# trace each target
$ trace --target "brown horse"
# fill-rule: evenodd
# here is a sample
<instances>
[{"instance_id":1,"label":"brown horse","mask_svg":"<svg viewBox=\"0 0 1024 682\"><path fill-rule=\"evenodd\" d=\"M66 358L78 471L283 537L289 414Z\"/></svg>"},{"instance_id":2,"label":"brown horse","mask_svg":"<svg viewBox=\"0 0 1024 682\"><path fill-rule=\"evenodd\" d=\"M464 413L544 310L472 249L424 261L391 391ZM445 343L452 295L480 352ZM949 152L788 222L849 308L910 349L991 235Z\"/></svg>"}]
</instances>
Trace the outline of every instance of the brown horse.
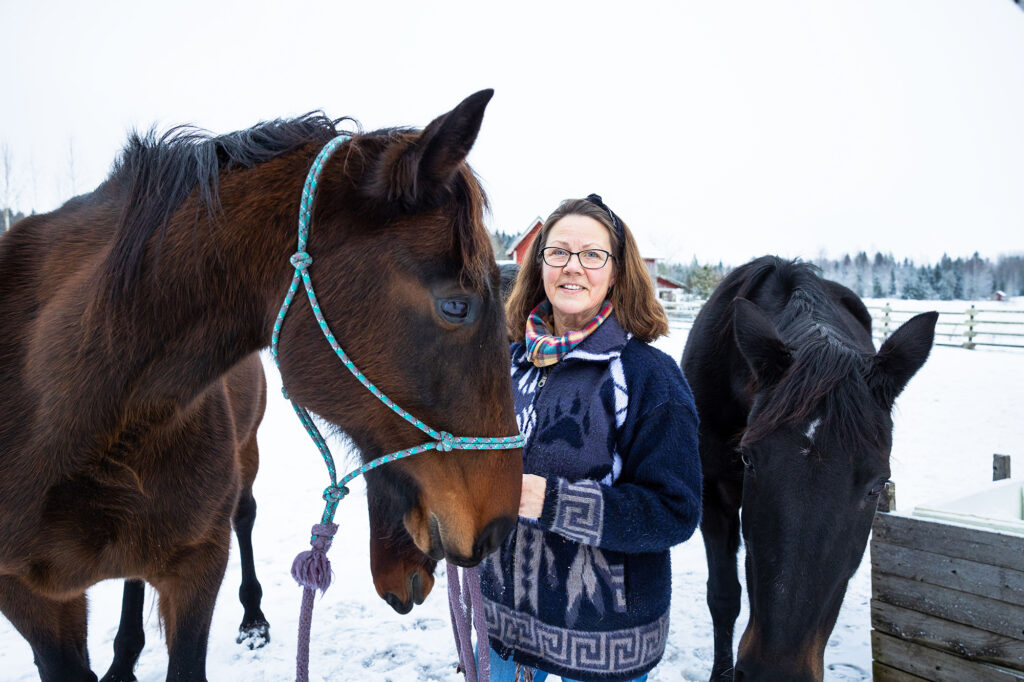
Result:
<instances>
[{"instance_id":1,"label":"brown horse","mask_svg":"<svg viewBox=\"0 0 1024 682\"><path fill-rule=\"evenodd\" d=\"M290 279L301 190L310 163L323 145L338 134L335 122L315 114L213 138L182 128L161 139L133 137L110 177L92 193L72 200L53 213L23 220L0 239L0 409L5 416L0 428L0 610L30 642L43 680L94 680L86 649L86 588L100 580L123 576L147 581L157 590L169 654L168 679L204 680L206 645L212 611L227 559L231 522L245 481L241 454L261 414L260 382L245 381L258 365L257 351L269 344L277 312ZM490 90L470 97L421 131L395 129L355 134L323 166L307 251L323 314L351 358L394 401L433 427L461 435L509 436L517 432L511 401L498 273L481 219L486 198L464 159L476 138ZM518 450L423 453L368 473L368 495L383 516L403 528L426 556L472 566L503 540L517 515L521 468ZM289 396L348 435L365 460L423 442L421 433L398 418L357 382L331 351L305 301L297 300L281 334L280 365Z\"/></svg>"}]
</instances>

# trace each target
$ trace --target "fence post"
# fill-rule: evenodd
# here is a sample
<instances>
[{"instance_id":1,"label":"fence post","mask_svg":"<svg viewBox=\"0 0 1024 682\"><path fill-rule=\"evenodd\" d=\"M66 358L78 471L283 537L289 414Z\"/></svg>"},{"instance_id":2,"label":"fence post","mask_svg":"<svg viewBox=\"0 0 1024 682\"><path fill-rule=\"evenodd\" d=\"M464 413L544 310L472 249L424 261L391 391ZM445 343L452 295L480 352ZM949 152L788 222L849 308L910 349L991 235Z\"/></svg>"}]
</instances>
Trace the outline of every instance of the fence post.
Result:
<instances>
[{"instance_id":1,"label":"fence post","mask_svg":"<svg viewBox=\"0 0 1024 682\"><path fill-rule=\"evenodd\" d=\"M997 481L1007 479L1011 477L1011 459L1009 455L1001 454L993 454L993 481Z\"/></svg>"},{"instance_id":2,"label":"fence post","mask_svg":"<svg viewBox=\"0 0 1024 682\"><path fill-rule=\"evenodd\" d=\"M890 320L891 306L889 301L886 301L883 310L883 327L882 331L883 335L883 343L886 341L890 334Z\"/></svg>"},{"instance_id":3,"label":"fence post","mask_svg":"<svg viewBox=\"0 0 1024 682\"><path fill-rule=\"evenodd\" d=\"M879 512L895 512L896 508L895 487L894 482L890 480L885 483L882 493L879 495L876 509Z\"/></svg>"},{"instance_id":4,"label":"fence post","mask_svg":"<svg viewBox=\"0 0 1024 682\"><path fill-rule=\"evenodd\" d=\"M973 342L973 338L978 334L974 331L976 310L974 304L971 305L967 312L967 328L964 334L966 339L962 346L963 348L970 349L974 349L975 345Z\"/></svg>"}]
</instances>

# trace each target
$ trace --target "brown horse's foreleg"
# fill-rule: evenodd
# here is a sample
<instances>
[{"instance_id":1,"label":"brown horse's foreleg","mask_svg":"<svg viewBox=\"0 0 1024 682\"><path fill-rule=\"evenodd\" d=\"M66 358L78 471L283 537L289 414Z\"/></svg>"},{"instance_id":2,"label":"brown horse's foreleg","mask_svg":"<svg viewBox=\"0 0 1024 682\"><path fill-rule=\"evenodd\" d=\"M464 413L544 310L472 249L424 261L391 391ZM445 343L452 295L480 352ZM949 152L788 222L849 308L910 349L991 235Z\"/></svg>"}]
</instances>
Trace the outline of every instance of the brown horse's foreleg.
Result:
<instances>
[{"instance_id":1,"label":"brown horse's foreleg","mask_svg":"<svg viewBox=\"0 0 1024 682\"><path fill-rule=\"evenodd\" d=\"M118 630L113 642L114 658L106 674L101 678L100 682L130 682L136 680L134 670L145 643L145 637L143 625L143 611L145 591L145 583L140 580L125 580L123 594L121 618Z\"/></svg>"},{"instance_id":2,"label":"brown horse's foreleg","mask_svg":"<svg viewBox=\"0 0 1024 682\"><path fill-rule=\"evenodd\" d=\"M262 589L255 572L252 542L252 533L257 507L252 492L252 481L248 480L241 494L233 519L234 527L239 546L242 572L242 579L239 591L239 598L244 610L244 614L236 641L252 649L261 648L270 642L269 625L261 609Z\"/></svg>"},{"instance_id":3,"label":"brown horse's foreleg","mask_svg":"<svg viewBox=\"0 0 1024 682\"><path fill-rule=\"evenodd\" d=\"M228 556L228 541L226 536L222 543L210 541L180 551L161 574L149 580L159 594L160 613L164 624L169 658L167 676L168 681L206 682L205 668L209 633L216 597L225 572Z\"/></svg>"},{"instance_id":4,"label":"brown horse's foreleg","mask_svg":"<svg viewBox=\"0 0 1024 682\"><path fill-rule=\"evenodd\" d=\"M86 640L87 628L86 598L84 594L66 601L58 601L35 594L18 579L8 576L0 576L0 610L29 643L33 651L34 659L43 682L96 682L96 676L90 671Z\"/></svg>"}]
</instances>

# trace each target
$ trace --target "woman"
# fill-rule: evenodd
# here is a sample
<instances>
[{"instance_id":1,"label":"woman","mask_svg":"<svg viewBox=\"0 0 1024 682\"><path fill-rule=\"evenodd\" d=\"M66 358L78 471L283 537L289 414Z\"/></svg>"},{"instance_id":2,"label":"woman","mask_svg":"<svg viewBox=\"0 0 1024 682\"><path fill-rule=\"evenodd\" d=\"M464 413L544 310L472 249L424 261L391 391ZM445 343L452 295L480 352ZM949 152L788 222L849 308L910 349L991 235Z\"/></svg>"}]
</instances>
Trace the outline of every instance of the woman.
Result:
<instances>
[{"instance_id":1,"label":"woman","mask_svg":"<svg viewBox=\"0 0 1024 682\"><path fill-rule=\"evenodd\" d=\"M546 220L521 269L508 302L515 409L526 440L520 520L503 547L482 564L481 579L489 631L491 681L525 680L541 681L551 672L567 680L643 680L663 655L667 635L671 580L669 549L690 537L700 519L701 474L697 448L697 415L690 390L676 362L648 343L668 331L667 321L630 230L596 195L563 202Z\"/></svg>"}]
</instances>

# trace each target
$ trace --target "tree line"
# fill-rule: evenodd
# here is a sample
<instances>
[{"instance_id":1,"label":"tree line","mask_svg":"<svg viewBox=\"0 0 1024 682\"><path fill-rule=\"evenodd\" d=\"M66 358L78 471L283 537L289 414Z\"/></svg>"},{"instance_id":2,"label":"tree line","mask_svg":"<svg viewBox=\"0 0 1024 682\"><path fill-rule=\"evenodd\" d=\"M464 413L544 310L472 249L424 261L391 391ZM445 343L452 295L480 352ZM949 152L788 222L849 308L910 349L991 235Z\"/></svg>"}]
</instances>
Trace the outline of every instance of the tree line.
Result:
<instances>
[{"instance_id":1,"label":"tree line","mask_svg":"<svg viewBox=\"0 0 1024 682\"><path fill-rule=\"evenodd\" d=\"M969 258L943 256L937 263L920 265L909 259L898 260L891 254L876 253L872 258L862 251L852 256L848 254L836 259L818 258L809 261L819 268L823 277L842 283L863 298L974 300L992 298L997 291L1012 296L1024 295L1024 255L1002 255L994 261L982 257L976 252ZM658 263L658 273L681 283L687 292L702 298L709 296L720 281L732 270L732 266L701 264L695 259L688 264Z\"/></svg>"}]
</instances>

